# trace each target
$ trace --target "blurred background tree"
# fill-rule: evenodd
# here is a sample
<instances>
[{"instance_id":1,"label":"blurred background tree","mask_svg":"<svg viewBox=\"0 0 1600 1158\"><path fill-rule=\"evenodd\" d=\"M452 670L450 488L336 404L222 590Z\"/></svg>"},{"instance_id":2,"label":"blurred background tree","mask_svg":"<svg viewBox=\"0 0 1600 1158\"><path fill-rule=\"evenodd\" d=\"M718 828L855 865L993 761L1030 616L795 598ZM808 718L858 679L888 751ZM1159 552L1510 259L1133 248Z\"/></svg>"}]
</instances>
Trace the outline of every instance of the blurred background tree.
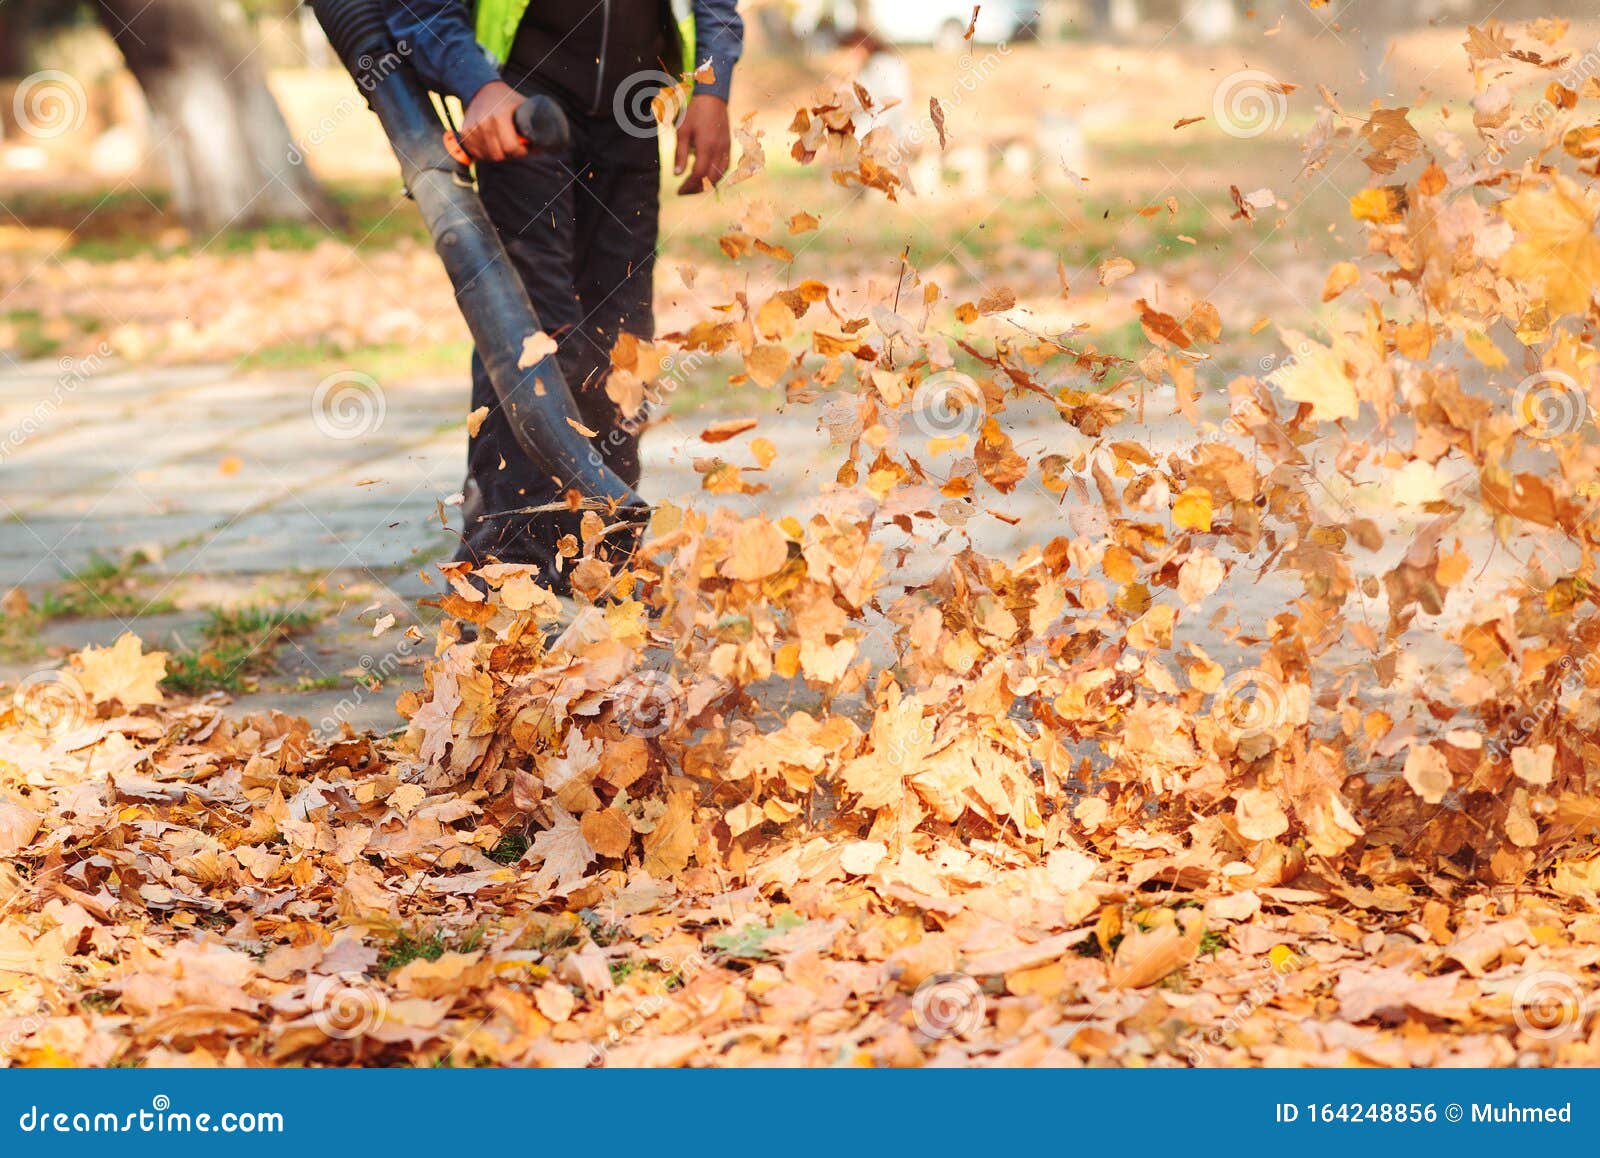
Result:
<instances>
[{"instance_id":1,"label":"blurred background tree","mask_svg":"<svg viewBox=\"0 0 1600 1158\"><path fill-rule=\"evenodd\" d=\"M252 20L266 16L287 17L299 6L289 0L121 0L95 0L87 4L64 4L47 0L0 0L0 75L18 76L49 63L34 55L37 44L96 20L111 37L143 94L152 118L152 137L170 175L174 208L188 227L205 232L284 221L336 224L340 212L310 171L268 86Z\"/></svg>"},{"instance_id":2,"label":"blurred background tree","mask_svg":"<svg viewBox=\"0 0 1600 1158\"><path fill-rule=\"evenodd\" d=\"M252 31L238 3L228 0L95 0L94 9L117 45L151 107L161 148L172 174L175 206L188 225L204 231L283 220L333 222L338 214L296 148L254 50Z\"/></svg>"}]
</instances>

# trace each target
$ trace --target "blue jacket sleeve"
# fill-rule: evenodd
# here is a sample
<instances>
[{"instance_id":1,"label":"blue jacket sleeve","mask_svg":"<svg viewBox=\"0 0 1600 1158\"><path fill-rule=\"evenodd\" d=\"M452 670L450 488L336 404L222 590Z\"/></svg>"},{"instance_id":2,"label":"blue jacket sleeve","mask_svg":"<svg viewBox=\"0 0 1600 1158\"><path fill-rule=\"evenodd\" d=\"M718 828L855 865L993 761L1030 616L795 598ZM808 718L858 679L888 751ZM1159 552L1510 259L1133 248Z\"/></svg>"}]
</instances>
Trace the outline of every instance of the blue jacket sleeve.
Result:
<instances>
[{"instance_id":1,"label":"blue jacket sleeve","mask_svg":"<svg viewBox=\"0 0 1600 1158\"><path fill-rule=\"evenodd\" d=\"M487 83L500 79L499 69L477 41L467 0L388 0L386 7L389 28L401 52L430 89L443 94L455 96L466 105ZM731 7L732 0L716 0Z\"/></svg>"},{"instance_id":2,"label":"blue jacket sleeve","mask_svg":"<svg viewBox=\"0 0 1600 1158\"><path fill-rule=\"evenodd\" d=\"M695 86L696 90L727 99L729 94L733 69L741 54L743 42L743 23L737 9L737 0L692 0L692 9L695 21L696 66L710 59L715 79L709 84Z\"/></svg>"}]
</instances>

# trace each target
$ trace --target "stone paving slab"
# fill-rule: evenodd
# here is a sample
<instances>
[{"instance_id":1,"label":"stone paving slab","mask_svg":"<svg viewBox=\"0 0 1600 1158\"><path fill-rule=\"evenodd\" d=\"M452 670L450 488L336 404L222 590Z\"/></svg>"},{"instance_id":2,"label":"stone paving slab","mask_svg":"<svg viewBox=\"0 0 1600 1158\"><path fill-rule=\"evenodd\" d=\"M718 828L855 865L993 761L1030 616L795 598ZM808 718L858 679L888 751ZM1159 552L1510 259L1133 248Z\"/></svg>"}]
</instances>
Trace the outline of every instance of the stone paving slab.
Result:
<instances>
[{"instance_id":1,"label":"stone paving slab","mask_svg":"<svg viewBox=\"0 0 1600 1158\"><path fill-rule=\"evenodd\" d=\"M431 589L418 573L450 555L458 539L438 522L438 503L461 487L465 450L466 381L436 380L384 385L384 420L356 438L331 438L309 403L321 377L312 371L241 375L222 367L157 368L92 377L79 386L46 424L0 461L0 585L40 588L92 558L146 547L155 561L141 573L149 591L171 594L182 614L135 618L134 627L150 642L175 638L214 605L337 606L315 631L283 648L269 690L239 698L238 711L277 708L384 730L400 725L392 706L398 690L420 684L421 645L402 645L404 626ZM727 506L747 515L808 517L826 504L839 452L831 446L824 407L763 414L756 429L737 441L708 446L697 438L708 422L679 417L647 432L643 452L646 497ZM938 552L919 542L894 579L916 585L965 542L1004 557L1061 534L1094 534L1097 508L1069 502L1028 482L1008 496L986 496L961 534L948 534ZM1302 593L1297 576L1240 569L1229 578L1210 605L1234 604L1229 620L1254 634ZM1007 411L1007 429L1024 454L1077 454L1090 442L1048 410L1021 402ZM752 496L706 496L694 462L718 457L747 467L746 478L770 489ZM56 379L50 366L0 373L0 401L9 413L27 413ZM1162 455L1193 443L1195 428L1184 418L1155 418L1118 431ZM57 649L113 640L125 625L106 618L50 627L45 640ZM1246 650L1205 620L1186 615L1178 631L1230 665L1245 663ZM1378 516L1388 538L1375 563L1397 558L1422 515L1382 509L1383 487L1377 486ZM1440 634L1422 639L1407 653L1422 667L1446 660L1452 647ZM399 624L377 640L361 610L377 600L400 617ZM748 439L771 439L779 452L769 471L753 471ZM1485 582L1499 581L1521 564L1506 553L1485 570ZM351 673L376 670L384 675L382 691L366 691ZM1381 596L1357 610L1380 627L1386 615ZM1362 656L1341 652L1327 662L1361 664ZM0 663L0 679L32 669ZM955 455L930 460L930 469L948 470ZM1215 405L1204 417L1214 425L1227 416ZM1158 391L1149 413L1164 413ZM864 643L882 648L885 632ZM110 415L97 405L116 399Z\"/></svg>"}]
</instances>

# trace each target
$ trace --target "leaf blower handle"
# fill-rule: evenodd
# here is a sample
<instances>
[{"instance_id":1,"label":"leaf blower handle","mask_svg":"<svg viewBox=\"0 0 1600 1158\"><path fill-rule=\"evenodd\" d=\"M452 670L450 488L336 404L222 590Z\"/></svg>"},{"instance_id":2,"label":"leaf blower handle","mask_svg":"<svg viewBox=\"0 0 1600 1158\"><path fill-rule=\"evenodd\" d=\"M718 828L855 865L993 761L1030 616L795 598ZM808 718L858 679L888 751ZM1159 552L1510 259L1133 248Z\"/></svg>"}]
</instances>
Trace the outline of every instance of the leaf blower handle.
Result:
<instances>
[{"instance_id":1,"label":"leaf blower handle","mask_svg":"<svg viewBox=\"0 0 1600 1158\"><path fill-rule=\"evenodd\" d=\"M563 110L552 98L544 95L534 95L524 100L513 113L513 122L520 137L532 155L557 154L566 152L570 144L570 126ZM455 133L447 130L443 135L445 147L453 159L465 166L471 165L473 160L464 148Z\"/></svg>"}]
</instances>

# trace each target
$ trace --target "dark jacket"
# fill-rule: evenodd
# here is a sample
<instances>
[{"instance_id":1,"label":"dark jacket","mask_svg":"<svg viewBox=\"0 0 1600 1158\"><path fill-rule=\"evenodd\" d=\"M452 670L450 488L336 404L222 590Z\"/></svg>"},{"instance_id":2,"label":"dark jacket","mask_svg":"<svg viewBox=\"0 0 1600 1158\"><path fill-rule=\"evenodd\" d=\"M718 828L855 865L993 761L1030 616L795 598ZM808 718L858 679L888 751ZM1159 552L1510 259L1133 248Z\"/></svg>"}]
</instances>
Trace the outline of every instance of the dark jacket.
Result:
<instances>
[{"instance_id":1,"label":"dark jacket","mask_svg":"<svg viewBox=\"0 0 1600 1158\"><path fill-rule=\"evenodd\" d=\"M534 76L598 111L605 106L632 75L661 69L659 57L670 54L671 18L663 0L532 0L508 62L494 62L476 40L470 0L406 0L388 4L390 30L427 86L468 103L485 84L501 78L501 66L511 65L510 72ZM696 89L727 99L733 68L742 51L743 25L734 0L691 0L695 23L697 65L709 59L716 79Z\"/></svg>"}]
</instances>

